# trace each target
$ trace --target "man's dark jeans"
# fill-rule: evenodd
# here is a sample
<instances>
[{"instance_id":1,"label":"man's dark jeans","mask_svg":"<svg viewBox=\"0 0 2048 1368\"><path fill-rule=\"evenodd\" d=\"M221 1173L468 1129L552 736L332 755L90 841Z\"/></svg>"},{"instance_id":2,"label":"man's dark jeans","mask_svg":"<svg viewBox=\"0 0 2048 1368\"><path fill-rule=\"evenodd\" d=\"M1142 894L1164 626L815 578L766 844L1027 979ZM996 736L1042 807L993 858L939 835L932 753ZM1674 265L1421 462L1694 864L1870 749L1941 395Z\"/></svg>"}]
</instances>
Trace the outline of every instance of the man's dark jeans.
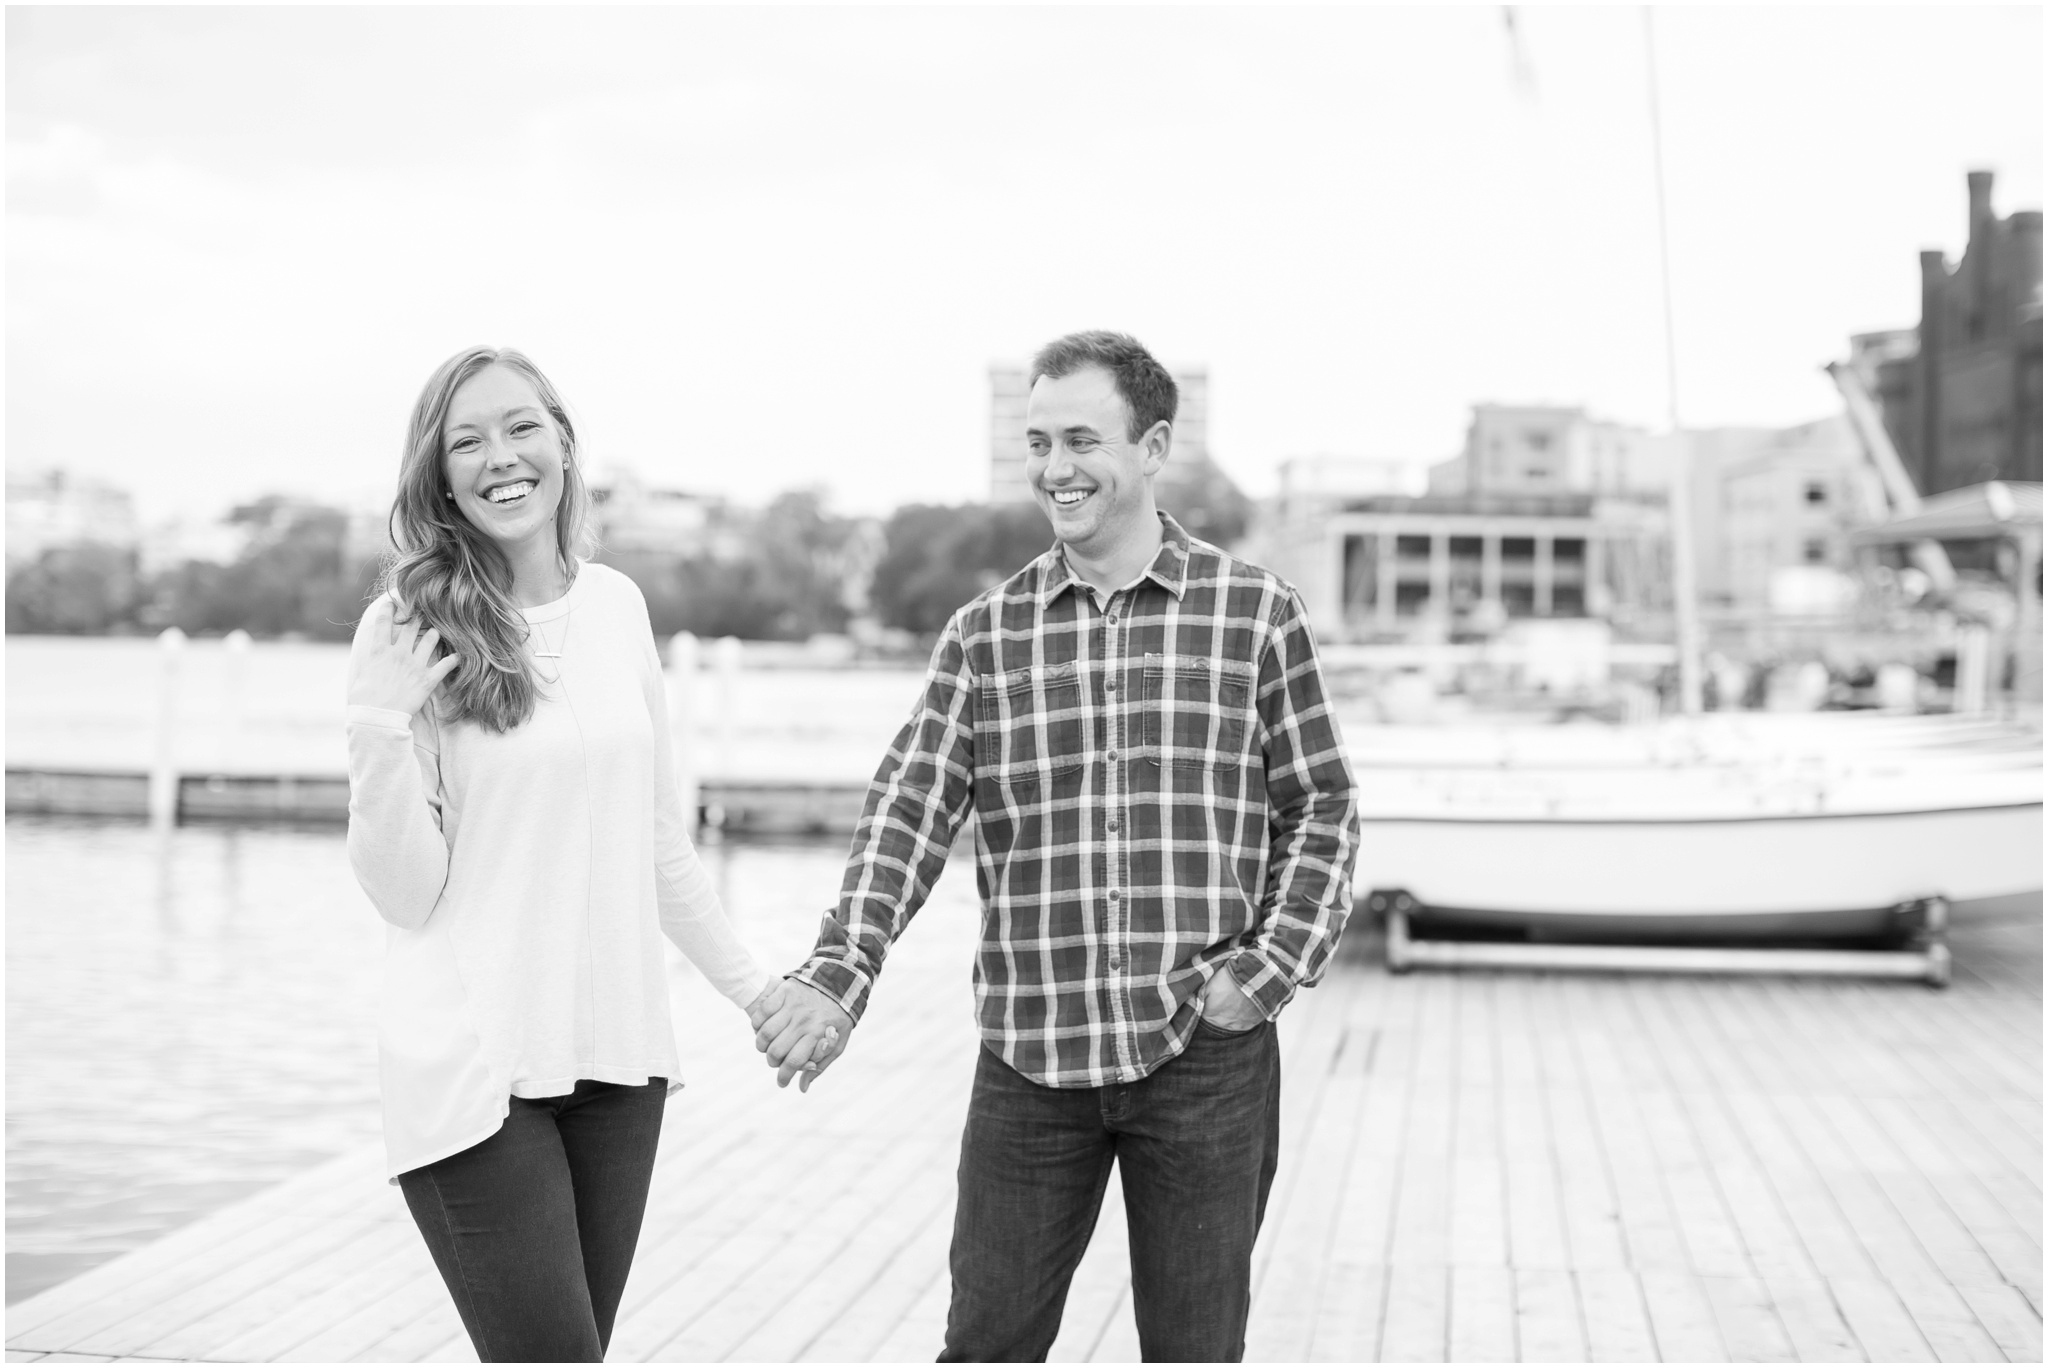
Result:
<instances>
[{"instance_id":1,"label":"man's dark jeans","mask_svg":"<svg viewBox=\"0 0 2048 1368\"><path fill-rule=\"evenodd\" d=\"M665 1079L634 1087L580 1080L572 1094L536 1100L511 1098L509 1115L498 1133L468 1150L399 1176L400 1186L480 1358L484 1362L602 1362L634 1253L645 1208L666 1098Z\"/></svg>"},{"instance_id":2,"label":"man's dark jeans","mask_svg":"<svg viewBox=\"0 0 2048 1368\"><path fill-rule=\"evenodd\" d=\"M1092 1234L1113 1161L1122 1175L1129 1231L1133 1300L1142 1353L1147 1361L1237 1361L1242 1359L1249 1303L1251 1255L1277 1165L1281 1064L1276 1031L1270 1022L1234 1035L1202 1022L1182 1054L1135 1084L1056 1090L1028 1081L984 1047L972 1092L959 1169L959 1197L951 1253L953 1288L943 1361L1043 1361L1056 1336L1069 1283Z\"/></svg>"}]
</instances>

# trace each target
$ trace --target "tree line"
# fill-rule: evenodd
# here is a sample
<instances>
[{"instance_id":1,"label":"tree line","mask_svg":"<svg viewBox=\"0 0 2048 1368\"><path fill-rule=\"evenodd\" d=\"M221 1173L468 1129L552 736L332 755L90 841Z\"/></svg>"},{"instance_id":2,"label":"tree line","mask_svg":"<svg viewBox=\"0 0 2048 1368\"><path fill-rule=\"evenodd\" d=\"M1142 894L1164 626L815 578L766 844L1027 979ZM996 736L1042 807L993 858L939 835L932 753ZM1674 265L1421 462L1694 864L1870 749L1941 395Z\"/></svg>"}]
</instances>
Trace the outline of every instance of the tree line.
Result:
<instances>
[{"instance_id":1,"label":"tree line","mask_svg":"<svg viewBox=\"0 0 2048 1368\"><path fill-rule=\"evenodd\" d=\"M631 576L646 597L655 631L782 641L846 631L857 616L923 638L937 633L956 608L1026 564L1052 543L1046 520L1034 504L905 505L881 521L837 515L816 490L783 493L763 509L726 512L718 536L670 550L599 550L595 558ZM234 509L228 520L248 531L243 550L227 564L195 559L145 575L135 549L92 542L55 547L7 573L4 623L8 633L93 634L153 633L174 625L192 636L219 634L238 628L255 637L346 641L376 588L382 560L351 549L345 511L272 496ZM1225 543L1242 535L1249 509L1233 485L1208 497L1182 496L1175 511L1194 534Z\"/></svg>"}]
</instances>

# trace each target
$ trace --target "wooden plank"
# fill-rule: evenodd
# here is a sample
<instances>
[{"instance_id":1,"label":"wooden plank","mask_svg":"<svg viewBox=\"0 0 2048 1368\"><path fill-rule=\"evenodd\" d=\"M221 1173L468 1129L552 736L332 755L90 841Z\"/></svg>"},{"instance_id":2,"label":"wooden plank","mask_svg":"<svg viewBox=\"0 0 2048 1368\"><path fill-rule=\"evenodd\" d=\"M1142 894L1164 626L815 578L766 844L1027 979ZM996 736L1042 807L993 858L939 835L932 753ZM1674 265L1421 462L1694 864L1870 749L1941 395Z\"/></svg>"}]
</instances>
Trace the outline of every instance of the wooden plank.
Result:
<instances>
[{"instance_id":1,"label":"wooden plank","mask_svg":"<svg viewBox=\"0 0 2048 1368\"><path fill-rule=\"evenodd\" d=\"M1805 1150L1821 1181L1825 1184L1866 1253L1881 1272L1890 1279L1936 1277L1936 1271L1875 1182L1859 1168L1828 1127L1811 1097L1785 1097L1775 1099L1777 1112Z\"/></svg>"},{"instance_id":2,"label":"wooden plank","mask_svg":"<svg viewBox=\"0 0 2048 1368\"><path fill-rule=\"evenodd\" d=\"M1870 1277L1877 1268L1810 1160L1805 1156L1769 1098L1737 1095L1726 1099L1730 1115L1751 1145L1806 1255L1823 1277Z\"/></svg>"},{"instance_id":3,"label":"wooden plank","mask_svg":"<svg viewBox=\"0 0 2048 1368\"><path fill-rule=\"evenodd\" d=\"M52 1333L82 1321L84 1329L55 1347L86 1352L177 1357L176 1336L223 1310L228 1310L309 1264L317 1263L356 1242L380 1235L381 1223L367 1221L345 1222L330 1218L326 1220L279 1221L263 1229L254 1240L234 1244L232 1261L194 1260L175 1280L152 1278L143 1281L133 1314L116 1319L122 1303L114 1297L23 1338Z\"/></svg>"},{"instance_id":4,"label":"wooden plank","mask_svg":"<svg viewBox=\"0 0 2048 1368\"><path fill-rule=\"evenodd\" d=\"M417 1361L428 1363L474 1363L480 1360L467 1336L451 1338L422 1354Z\"/></svg>"},{"instance_id":5,"label":"wooden plank","mask_svg":"<svg viewBox=\"0 0 2048 1368\"><path fill-rule=\"evenodd\" d=\"M1505 1268L1507 1264L1507 1227L1505 1185L1502 1162L1494 1156L1460 1153L1451 1160L1449 1254L1453 1266ZM1460 1090L1461 1107L1470 1090Z\"/></svg>"},{"instance_id":6,"label":"wooden plank","mask_svg":"<svg viewBox=\"0 0 2048 1368\"><path fill-rule=\"evenodd\" d=\"M1692 1274L1668 1269L1646 1269L1638 1275L1660 1357L1664 1361L1723 1362L1729 1357L1721 1338L1714 1310L1699 1279Z\"/></svg>"},{"instance_id":7,"label":"wooden plank","mask_svg":"<svg viewBox=\"0 0 2048 1368\"><path fill-rule=\"evenodd\" d=\"M1562 1206L1564 1195L1558 1166L1551 1154L1542 1154L1510 1157L1504 1165L1505 1198L1509 1264L1518 1270L1561 1270L1571 1267Z\"/></svg>"},{"instance_id":8,"label":"wooden plank","mask_svg":"<svg viewBox=\"0 0 2048 1368\"><path fill-rule=\"evenodd\" d=\"M905 1165L896 1171L882 1166L816 1212L769 1260L782 1285L776 1289L758 1271L748 1279L746 1296L726 1299L718 1309L727 1322L725 1335L754 1315L758 1322L719 1354L721 1358L755 1362L789 1362L866 1294L876 1274L889 1264L935 1210L946 1204L943 1185L931 1181L932 1150L950 1153L954 1147L947 1143L923 1152L904 1146ZM692 1329L715 1341L711 1326L700 1321Z\"/></svg>"},{"instance_id":9,"label":"wooden plank","mask_svg":"<svg viewBox=\"0 0 2048 1368\"><path fill-rule=\"evenodd\" d=\"M1797 1279L1818 1277L1818 1273L1769 1177L1754 1158L1728 1114L1724 1098L1717 1096L1686 1099L1684 1106L1693 1135L1698 1139L1728 1219L1740 1240L1740 1251L1760 1276Z\"/></svg>"},{"instance_id":10,"label":"wooden plank","mask_svg":"<svg viewBox=\"0 0 2048 1368\"><path fill-rule=\"evenodd\" d=\"M1307 1358L1319 1362L1370 1362L1378 1360L1380 1335L1386 1307L1389 1269L1383 1264L1365 1264L1341 1258L1331 1268Z\"/></svg>"},{"instance_id":11,"label":"wooden plank","mask_svg":"<svg viewBox=\"0 0 2048 1368\"><path fill-rule=\"evenodd\" d=\"M1761 1279L1750 1277L1701 1277L1700 1284L1713 1313L1716 1325L1731 1362L1782 1362L1792 1360L1796 1351L1770 1295Z\"/></svg>"},{"instance_id":12,"label":"wooden plank","mask_svg":"<svg viewBox=\"0 0 2048 1368\"><path fill-rule=\"evenodd\" d=\"M1395 1264L1389 1271L1382 1337L1378 1357L1381 1362L1444 1362L1449 1349L1449 1271L1444 1265L1414 1264Z\"/></svg>"},{"instance_id":13,"label":"wooden plank","mask_svg":"<svg viewBox=\"0 0 2048 1368\"><path fill-rule=\"evenodd\" d=\"M1986 1145L2000 1155L2038 1191L2042 1188L2042 1147L1996 1108L1979 1105L1957 1110Z\"/></svg>"},{"instance_id":14,"label":"wooden plank","mask_svg":"<svg viewBox=\"0 0 2048 1368\"><path fill-rule=\"evenodd\" d=\"M1444 1143L1448 1138L1451 1095L1447 1089L1419 1089L1410 1096L1407 1134L1402 1149L1388 1261L1397 1268L1409 1266L1441 1266L1447 1261L1451 1181L1449 1160Z\"/></svg>"},{"instance_id":15,"label":"wooden plank","mask_svg":"<svg viewBox=\"0 0 2048 1368\"><path fill-rule=\"evenodd\" d=\"M2014 1362L2041 1362L2043 1357L2042 1319L2037 1309L2013 1288L2003 1286L1987 1287L1966 1286L1959 1289L1978 1320L2007 1359Z\"/></svg>"},{"instance_id":16,"label":"wooden plank","mask_svg":"<svg viewBox=\"0 0 2048 1368\"><path fill-rule=\"evenodd\" d=\"M794 1356L795 1360L817 1362L867 1361L936 1279L951 1285L948 1264L954 1206L954 1195L949 1192L931 1208L911 1240L897 1250L851 1303Z\"/></svg>"},{"instance_id":17,"label":"wooden plank","mask_svg":"<svg viewBox=\"0 0 2048 1368\"><path fill-rule=\"evenodd\" d=\"M205 1317L147 1342L149 1357L198 1360L221 1356L226 1347L248 1332L265 1325L317 1297L322 1290L345 1277L358 1264L385 1256L401 1237L419 1238L414 1232L387 1226L369 1227L360 1239L328 1244L312 1257L276 1268L248 1265L207 1285L205 1298L212 1305Z\"/></svg>"},{"instance_id":18,"label":"wooden plank","mask_svg":"<svg viewBox=\"0 0 2048 1368\"><path fill-rule=\"evenodd\" d=\"M1708 1277L1744 1277L1753 1271L1735 1222L1718 1188L1717 1175L1700 1159L1685 1112L1670 1093L1651 1093L1638 1096L1637 1103L1656 1152L1656 1164L1693 1270Z\"/></svg>"},{"instance_id":19,"label":"wooden plank","mask_svg":"<svg viewBox=\"0 0 2048 1368\"><path fill-rule=\"evenodd\" d=\"M417 1247L415 1271L391 1290L362 1304L278 1357L280 1361L317 1362L345 1362L373 1352L382 1341L431 1315L443 1324L460 1324L444 1284L422 1241Z\"/></svg>"},{"instance_id":20,"label":"wooden plank","mask_svg":"<svg viewBox=\"0 0 2048 1368\"><path fill-rule=\"evenodd\" d=\"M1983 1362L1995 1361L1999 1356L1996 1344L1975 1317L1975 1313L1956 1288L1941 1282L1894 1282L1894 1289L1937 1356L1944 1361Z\"/></svg>"},{"instance_id":21,"label":"wooden plank","mask_svg":"<svg viewBox=\"0 0 2048 1368\"><path fill-rule=\"evenodd\" d=\"M1711 1063L1702 1068L1712 1087L1674 1098L1678 1115L1673 1117L1712 1177L1718 1208L1738 1243L1722 1248L1715 1262L1702 1261L1694 1238L1695 1267L1704 1272L1741 1273L1741 1259L1763 1276L1810 1280L1818 1273L1779 1184L1806 1182L1794 1166L1779 1162L1774 1176L1770 1160L1785 1160L1787 1147L1767 1135L1768 1151L1761 1150L1735 1117L1736 1110L1783 1071L1772 1063L1787 1053L1784 1040L1769 1041L1735 1006L1751 996L1751 983L1689 985L1671 998L1671 1019L1683 1026L1687 1049Z\"/></svg>"},{"instance_id":22,"label":"wooden plank","mask_svg":"<svg viewBox=\"0 0 2048 1368\"><path fill-rule=\"evenodd\" d=\"M869 1361L880 1362L932 1361L943 1348L951 1287L950 1278L942 1272L935 1276L871 1356Z\"/></svg>"},{"instance_id":23,"label":"wooden plank","mask_svg":"<svg viewBox=\"0 0 2048 1368\"><path fill-rule=\"evenodd\" d=\"M2042 1240L2041 1190L1998 1152L1985 1143L1954 1106L1941 1101L1916 1102L1908 1100L1903 1103L1926 1128L1935 1141L1946 1149L2037 1244Z\"/></svg>"},{"instance_id":24,"label":"wooden plank","mask_svg":"<svg viewBox=\"0 0 2048 1368\"><path fill-rule=\"evenodd\" d=\"M1630 1096L1604 1093L1593 1095L1592 1107L1609 1161L1609 1174L1614 1186L1630 1266L1641 1272L1654 1269L1679 1271L1689 1269L1688 1254L1664 1189L1662 1177Z\"/></svg>"},{"instance_id":25,"label":"wooden plank","mask_svg":"<svg viewBox=\"0 0 2048 1368\"><path fill-rule=\"evenodd\" d=\"M1890 1285L1881 1278L1833 1276L1826 1279L1836 1304L1870 1362L1935 1362L1937 1356Z\"/></svg>"},{"instance_id":26,"label":"wooden plank","mask_svg":"<svg viewBox=\"0 0 2048 1368\"><path fill-rule=\"evenodd\" d=\"M1802 1362L1864 1362L1864 1354L1824 1280L1816 1276L1804 1278L1779 1275L1764 1278L1763 1283L1791 1345L1792 1355Z\"/></svg>"},{"instance_id":27,"label":"wooden plank","mask_svg":"<svg viewBox=\"0 0 2048 1368\"><path fill-rule=\"evenodd\" d=\"M1514 1308L1517 1356L1521 1362L1584 1362L1588 1356L1576 1286L1570 1273L1558 1267L1517 1268L1514 1273Z\"/></svg>"},{"instance_id":28,"label":"wooden plank","mask_svg":"<svg viewBox=\"0 0 2048 1368\"><path fill-rule=\"evenodd\" d=\"M1307 1138L1283 1162L1296 1164L1328 1185L1319 1192L1305 1184L1277 1222L1270 1208L1261 1238L1272 1240L1273 1250L1253 1303L1248 1338L1257 1337L1262 1358L1293 1361L1306 1355L1333 1255L1346 1178L1361 1106L1367 1090L1364 1078L1354 1075L1331 1080Z\"/></svg>"},{"instance_id":29,"label":"wooden plank","mask_svg":"<svg viewBox=\"0 0 2048 1368\"><path fill-rule=\"evenodd\" d=\"M1873 1176L1933 1263L1950 1282L1995 1285L2003 1279L1968 1231L1932 1190L1925 1177L1915 1172L1899 1142L1876 1124L1856 1098L1818 1097L1814 1103L1864 1171Z\"/></svg>"},{"instance_id":30,"label":"wooden plank","mask_svg":"<svg viewBox=\"0 0 2048 1368\"><path fill-rule=\"evenodd\" d=\"M282 1302L268 1320L255 1321L244 1331L219 1339L230 1327L214 1323L207 1327L211 1345L206 1357L239 1361L277 1361L291 1355L298 1346L348 1318L355 1309L399 1295L407 1286L438 1287L442 1281L416 1231L393 1225L381 1232L375 1247L357 1247L347 1261L338 1261L330 1282L293 1301Z\"/></svg>"},{"instance_id":31,"label":"wooden plank","mask_svg":"<svg viewBox=\"0 0 2048 1368\"><path fill-rule=\"evenodd\" d=\"M444 1287L441 1297L433 1300L417 1317L393 1330L368 1348L351 1356L352 1362L416 1362L455 1339L467 1339L458 1314Z\"/></svg>"},{"instance_id":32,"label":"wooden plank","mask_svg":"<svg viewBox=\"0 0 2048 1368\"><path fill-rule=\"evenodd\" d=\"M1450 1281L1448 1361L1455 1362L1509 1362L1517 1360L1514 1274L1503 1266L1453 1266Z\"/></svg>"},{"instance_id":33,"label":"wooden plank","mask_svg":"<svg viewBox=\"0 0 2048 1368\"><path fill-rule=\"evenodd\" d=\"M301 1234L277 1222L280 1213L293 1213L315 1222L362 1221L363 1198L376 1193L382 1175L357 1183L381 1163L381 1146L355 1151L268 1190L8 1308L7 1331L9 1346L48 1352L70 1348L72 1344L160 1302L173 1301L209 1277L213 1269L259 1255Z\"/></svg>"},{"instance_id":34,"label":"wooden plank","mask_svg":"<svg viewBox=\"0 0 2048 1368\"><path fill-rule=\"evenodd\" d=\"M872 1086L842 1094L823 1115L826 1125L793 1136L769 1137L775 1162L762 1163L758 1146L750 1163L735 1155L736 1169L707 1183L696 1173L673 1185L662 1215L662 1233L649 1251L645 1238L626 1290L612 1352L625 1361L655 1354L750 1270L782 1246L789 1235L838 1198L853 1203L855 1188L878 1169L891 1175L957 1146L951 1127L927 1134L907 1151L894 1131L910 1118L931 1114L905 1101L920 1095L916 1077L909 1071L893 1070L876 1079ZM926 1170L927 1182L947 1184L951 1171L940 1168ZM720 1328L741 1336L751 1327L733 1327L729 1318ZM713 1259L716 1266L700 1276L695 1273ZM848 1129L860 1136L852 1141L839 1138ZM688 1218L678 1218L677 1207L688 1205Z\"/></svg>"},{"instance_id":35,"label":"wooden plank","mask_svg":"<svg viewBox=\"0 0 2048 1368\"><path fill-rule=\"evenodd\" d=\"M815 1181L803 1185L809 1201L772 1201L781 1173L770 1167L724 1207L728 1219L697 1232L705 1257L694 1262L689 1275L668 1283L659 1296L641 1301L631 1322L623 1321L615 1335L615 1351L623 1358L721 1358L785 1307L796 1289L812 1287L876 1202L893 1196L907 1176L923 1170L938 1141L918 1150L890 1143L893 1137L878 1133L860 1145L840 1145L812 1171Z\"/></svg>"},{"instance_id":36,"label":"wooden plank","mask_svg":"<svg viewBox=\"0 0 2048 1368\"><path fill-rule=\"evenodd\" d=\"M1579 1270L1621 1270L1629 1266L1623 1223L1601 1135L1593 1117L1590 1097L1576 1089L1558 1088L1550 1094L1547 1114L1554 1140L1560 1206L1570 1267Z\"/></svg>"}]
</instances>

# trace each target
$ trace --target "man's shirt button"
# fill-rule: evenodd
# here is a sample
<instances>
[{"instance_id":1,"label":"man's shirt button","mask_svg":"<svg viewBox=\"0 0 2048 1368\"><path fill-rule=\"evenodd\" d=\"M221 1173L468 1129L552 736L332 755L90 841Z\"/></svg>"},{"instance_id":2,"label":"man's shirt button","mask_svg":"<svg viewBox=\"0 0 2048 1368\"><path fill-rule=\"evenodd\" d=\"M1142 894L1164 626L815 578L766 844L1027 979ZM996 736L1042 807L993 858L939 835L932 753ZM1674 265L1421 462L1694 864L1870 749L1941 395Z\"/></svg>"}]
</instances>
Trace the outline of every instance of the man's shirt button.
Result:
<instances>
[{"instance_id":1,"label":"man's shirt button","mask_svg":"<svg viewBox=\"0 0 2048 1368\"><path fill-rule=\"evenodd\" d=\"M1117 752L1113 749L1107 752L1106 760L1110 763L1115 763L1117 759Z\"/></svg>"},{"instance_id":2,"label":"man's shirt button","mask_svg":"<svg viewBox=\"0 0 2048 1368\"><path fill-rule=\"evenodd\" d=\"M1118 687L1116 677L1110 676L1105 681L1105 689L1110 692L1114 692Z\"/></svg>"},{"instance_id":3,"label":"man's shirt button","mask_svg":"<svg viewBox=\"0 0 2048 1368\"><path fill-rule=\"evenodd\" d=\"M1107 615L1107 620L1109 624L1114 625L1118 622L1119 618L1118 613L1112 612Z\"/></svg>"},{"instance_id":4,"label":"man's shirt button","mask_svg":"<svg viewBox=\"0 0 2048 1368\"><path fill-rule=\"evenodd\" d=\"M1110 817L1107 821L1106 826L1107 832L1114 833L1120 829L1120 820L1115 817Z\"/></svg>"},{"instance_id":5,"label":"man's shirt button","mask_svg":"<svg viewBox=\"0 0 2048 1368\"><path fill-rule=\"evenodd\" d=\"M1108 898L1113 902L1120 899L1120 891L1112 888L1108 893Z\"/></svg>"}]
</instances>

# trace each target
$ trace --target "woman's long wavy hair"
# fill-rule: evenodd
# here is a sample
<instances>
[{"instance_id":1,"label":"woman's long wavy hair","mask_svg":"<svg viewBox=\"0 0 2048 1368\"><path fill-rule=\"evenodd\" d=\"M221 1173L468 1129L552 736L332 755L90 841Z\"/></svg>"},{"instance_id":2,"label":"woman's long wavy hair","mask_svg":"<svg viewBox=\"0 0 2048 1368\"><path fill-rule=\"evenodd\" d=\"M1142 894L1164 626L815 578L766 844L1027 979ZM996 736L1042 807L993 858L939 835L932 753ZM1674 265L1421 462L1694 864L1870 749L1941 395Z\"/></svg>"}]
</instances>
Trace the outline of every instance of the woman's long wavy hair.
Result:
<instances>
[{"instance_id":1,"label":"woman's long wavy hair","mask_svg":"<svg viewBox=\"0 0 2048 1368\"><path fill-rule=\"evenodd\" d=\"M453 395L467 380L492 365L504 366L529 380L559 430L567 463L556 519L556 549L564 572L574 577L579 555L587 554L586 528L589 499L580 468L573 425L557 390L529 359L516 350L472 347L440 364L423 389L412 412L398 490L388 523L395 552L379 586L394 596L403 620L420 619L440 632L438 654L454 654L462 661L441 685L442 715L451 721L472 720L493 731L505 732L531 718L540 686L524 648L530 628L512 598L512 567L495 543L472 525L448 496L442 430Z\"/></svg>"}]
</instances>

